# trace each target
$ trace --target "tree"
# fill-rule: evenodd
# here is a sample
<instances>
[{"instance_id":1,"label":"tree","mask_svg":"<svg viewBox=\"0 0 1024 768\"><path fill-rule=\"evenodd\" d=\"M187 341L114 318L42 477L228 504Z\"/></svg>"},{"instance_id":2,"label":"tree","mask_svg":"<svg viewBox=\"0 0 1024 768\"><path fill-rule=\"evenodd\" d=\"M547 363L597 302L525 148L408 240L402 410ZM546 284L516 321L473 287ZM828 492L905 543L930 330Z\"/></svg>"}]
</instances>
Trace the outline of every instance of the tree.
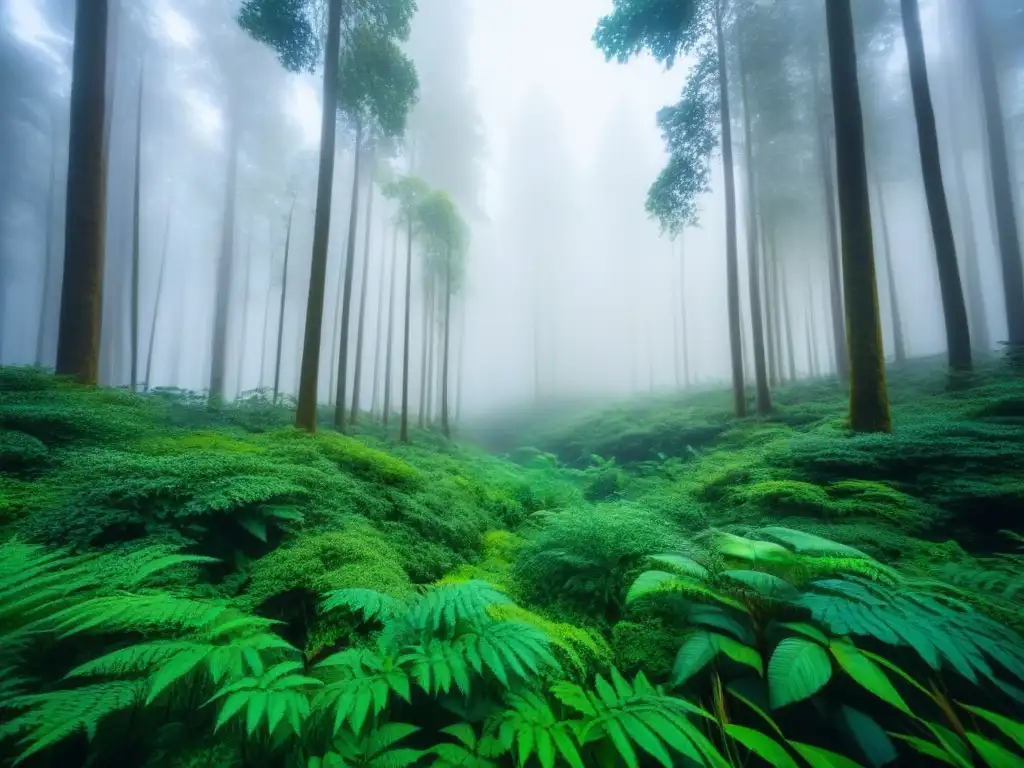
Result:
<instances>
[{"instance_id":1,"label":"tree","mask_svg":"<svg viewBox=\"0 0 1024 768\"><path fill-rule=\"evenodd\" d=\"M341 59L338 108L356 125L355 170L354 174L341 313L339 358L334 421L336 427L343 429L345 425L349 330L359 197L358 192L361 147L364 130L371 135L371 141L377 138L398 138L404 133L408 112L416 97L418 82L414 66L398 45L398 41L406 39L409 32L409 21L414 7L411 0L391 0L391 12L381 25L362 24L351 33Z\"/></svg>"},{"instance_id":2,"label":"tree","mask_svg":"<svg viewBox=\"0 0 1024 768\"><path fill-rule=\"evenodd\" d=\"M625 62L645 49L670 68L679 54L697 50L700 58L688 81L681 102L659 113L658 121L670 153L669 164L652 187L647 202L647 210L662 223L662 227L674 234L696 219L695 198L708 188L710 156L721 135L726 215L726 255L730 345L735 413L741 418L746 412L740 315L735 191L725 35L725 0L614 0L612 13L600 20L593 38L607 58Z\"/></svg>"},{"instance_id":3,"label":"tree","mask_svg":"<svg viewBox=\"0 0 1024 768\"><path fill-rule=\"evenodd\" d=\"M165 275L167 266L170 235L171 214L174 206L168 209L164 231L159 272L148 344L144 384L144 388L147 392L152 386L152 366L155 347L156 333L165 282Z\"/></svg>"},{"instance_id":4,"label":"tree","mask_svg":"<svg viewBox=\"0 0 1024 768\"><path fill-rule=\"evenodd\" d=\"M57 373L75 376L82 384L96 384L98 375L104 249L105 241L106 157L104 153L104 113L107 67L108 0L95 0L89 3L79 1L76 16L73 54L64 272L56 366Z\"/></svg>"},{"instance_id":5,"label":"tree","mask_svg":"<svg viewBox=\"0 0 1024 768\"><path fill-rule=\"evenodd\" d=\"M430 190L422 180L412 176L405 176L387 184L384 190L385 196L396 201L399 209L399 220L406 225L406 240L407 250L405 276L405 298L401 421L400 440L408 443L408 408L411 317L412 279L412 258L414 237L418 223L419 204L430 194Z\"/></svg>"},{"instance_id":6,"label":"tree","mask_svg":"<svg viewBox=\"0 0 1024 768\"><path fill-rule=\"evenodd\" d=\"M282 280L275 357L275 367L273 391L273 402L277 403L280 390L281 359L283 344L284 319L287 295L288 277L288 269L291 246L292 227L297 196L293 196L288 216L285 241L284 260L282 270Z\"/></svg>"},{"instance_id":7,"label":"tree","mask_svg":"<svg viewBox=\"0 0 1024 768\"><path fill-rule=\"evenodd\" d=\"M955 242L942 173L935 113L930 92L918 0L901 0L900 4L917 129L923 179L932 232L943 306L949 366L952 371L968 371L972 367L970 338L966 306L958 266Z\"/></svg>"},{"instance_id":8,"label":"tree","mask_svg":"<svg viewBox=\"0 0 1024 768\"><path fill-rule=\"evenodd\" d=\"M859 88L851 0L828 0L826 12L836 143L836 160L842 252L843 281L850 362L850 426L854 431L867 432L891 431L891 419L885 379L884 357L875 272L863 120Z\"/></svg>"},{"instance_id":9,"label":"tree","mask_svg":"<svg viewBox=\"0 0 1024 768\"><path fill-rule=\"evenodd\" d=\"M1011 165L998 77L992 44L992 34L984 3L976 0L963 0L966 18L974 46L977 59L987 141L988 165L991 181L1000 257L1010 350L1015 355L1024 350L1024 268L1012 189Z\"/></svg>"},{"instance_id":10,"label":"tree","mask_svg":"<svg viewBox=\"0 0 1024 768\"><path fill-rule=\"evenodd\" d=\"M368 281L373 206L374 198L374 177L376 173L375 156L374 148L370 147L370 158L371 168L367 185L367 207L364 228L364 244L361 277L360 299L355 356L355 364L353 380L353 390L350 423L355 424L358 417L361 383L363 349Z\"/></svg>"},{"instance_id":11,"label":"tree","mask_svg":"<svg viewBox=\"0 0 1024 768\"><path fill-rule=\"evenodd\" d=\"M449 381L451 327L451 300L461 280L462 266L468 240L467 229L450 197L445 192L435 191L420 202L418 213L427 245L427 256L430 273L443 283L443 299L444 305L441 386L441 412L442 430L446 437L450 436Z\"/></svg>"},{"instance_id":12,"label":"tree","mask_svg":"<svg viewBox=\"0 0 1024 768\"><path fill-rule=\"evenodd\" d=\"M139 321L140 245L141 195L141 156L143 108L144 102L145 66L144 61L140 68L137 101L134 169L133 200L132 255L131 314L130 389L135 392L138 386L139 348Z\"/></svg>"}]
</instances>

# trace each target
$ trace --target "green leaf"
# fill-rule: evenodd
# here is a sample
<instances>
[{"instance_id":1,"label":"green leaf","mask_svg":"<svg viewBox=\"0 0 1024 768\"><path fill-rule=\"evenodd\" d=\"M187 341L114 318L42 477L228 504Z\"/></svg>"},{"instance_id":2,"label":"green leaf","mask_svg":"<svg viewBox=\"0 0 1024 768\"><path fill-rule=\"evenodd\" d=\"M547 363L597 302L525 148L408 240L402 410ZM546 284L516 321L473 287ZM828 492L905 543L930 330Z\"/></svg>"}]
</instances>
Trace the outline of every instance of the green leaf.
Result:
<instances>
[{"instance_id":1,"label":"green leaf","mask_svg":"<svg viewBox=\"0 0 1024 768\"><path fill-rule=\"evenodd\" d=\"M856 709L843 705L837 713L837 718L840 723L846 726L854 740L872 768L879 768L897 759L897 753L895 747L883 728L870 716Z\"/></svg>"},{"instance_id":2,"label":"green leaf","mask_svg":"<svg viewBox=\"0 0 1024 768\"><path fill-rule=\"evenodd\" d=\"M990 768L1022 768L1024 764L1024 758L1011 752L1000 745L974 732L968 732L967 736L969 741Z\"/></svg>"},{"instance_id":3,"label":"green leaf","mask_svg":"<svg viewBox=\"0 0 1024 768\"><path fill-rule=\"evenodd\" d=\"M620 724L614 719L609 719L604 723L604 727L616 750L629 768L639 768L639 765L635 751L629 738Z\"/></svg>"},{"instance_id":4,"label":"green leaf","mask_svg":"<svg viewBox=\"0 0 1024 768\"><path fill-rule=\"evenodd\" d=\"M904 742L919 753L927 756L949 765L958 766L963 765L953 758L944 748L926 740L917 737L889 732L888 735L894 738Z\"/></svg>"},{"instance_id":5,"label":"green leaf","mask_svg":"<svg viewBox=\"0 0 1024 768\"><path fill-rule=\"evenodd\" d=\"M913 713L882 670L876 664L863 654L849 641L835 641L830 646L833 655L843 670L861 686L878 697L909 715Z\"/></svg>"},{"instance_id":6,"label":"green leaf","mask_svg":"<svg viewBox=\"0 0 1024 768\"><path fill-rule=\"evenodd\" d=\"M247 709L246 724L247 733L250 737L255 732L267 708L268 698L270 694L264 691L253 691L250 696Z\"/></svg>"},{"instance_id":7,"label":"green leaf","mask_svg":"<svg viewBox=\"0 0 1024 768\"><path fill-rule=\"evenodd\" d=\"M719 575L740 583L752 590L765 597L781 600L794 600L800 597L800 592L791 584L778 576L760 571L748 570L726 570Z\"/></svg>"},{"instance_id":8,"label":"green leaf","mask_svg":"<svg viewBox=\"0 0 1024 768\"><path fill-rule=\"evenodd\" d=\"M626 603L630 604L644 597L667 590L672 584L680 581L679 576L665 571L652 570L641 573L633 583L627 593Z\"/></svg>"},{"instance_id":9,"label":"green leaf","mask_svg":"<svg viewBox=\"0 0 1024 768\"><path fill-rule=\"evenodd\" d=\"M993 725L1024 750L1024 723L1019 722L984 709L957 702L960 706Z\"/></svg>"},{"instance_id":10,"label":"green leaf","mask_svg":"<svg viewBox=\"0 0 1024 768\"><path fill-rule=\"evenodd\" d=\"M840 555L845 557L871 559L867 554L853 547L805 532L778 526L760 528L759 533L767 535L791 545L796 552L829 555Z\"/></svg>"},{"instance_id":11,"label":"green leaf","mask_svg":"<svg viewBox=\"0 0 1024 768\"><path fill-rule=\"evenodd\" d=\"M619 714L619 720L629 735L642 749L653 757L666 768L672 768L672 759L657 736L632 713L624 711Z\"/></svg>"},{"instance_id":12,"label":"green leaf","mask_svg":"<svg viewBox=\"0 0 1024 768\"><path fill-rule=\"evenodd\" d=\"M794 557L792 552L781 545L771 542L750 539L727 533L719 533L716 542L717 548L722 555L736 559L751 562L784 563L791 561Z\"/></svg>"},{"instance_id":13,"label":"green leaf","mask_svg":"<svg viewBox=\"0 0 1024 768\"><path fill-rule=\"evenodd\" d=\"M836 753L811 745L794 741L787 742L807 761L812 768L863 768L859 764L852 760Z\"/></svg>"},{"instance_id":14,"label":"green leaf","mask_svg":"<svg viewBox=\"0 0 1024 768\"><path fill-rule=\"evenodd\" d=\"M538 759L540 761L542 768L554 768L555 762L555 750L551 735L548 731L542 728L538 727L535 734L536 748Z\"/></svg>"},{"instance_id":15,"label":"green leaf","mask_svg":"<svg viewBox=\"0 0 1024 768\"><path fill-rule=\"evenodd\" d=\"M672 685L676 686L681 685L699 672L713 660L719 651L719 647L711 633L704 631L700 631L689 635L677 655L673 668L671 680Z\"/></svg>"},{"instance_id":16,"label":"green leaf","mask_svg":"<svg viewBox=\"0 0 1024 768\"><path fill-rule=\"evenodd\" d=\"M251 516L237 518L239 524L248 532L262 542L266 543L267 539L267 527L266 522L263 518Z\"/></svg>"},{"instance_id":17,"label":"green leaf","mask_svg":"<svg viewBox=\"0 0 1024 768\"><path fill-rule=\"evenodd\" d=\"M752 646L755 642L755 637L752 631L729 611L721 606L692 603L686 607L686 619L688 623L709 627L727 632L744 644Z\"/></svg>"},{"instance_id":18,"label":"green leaf","mask_svg":"<svg viewBox=\"0 0 1024 768\"><path fill-rule=\"evenodd\" d=\"M572 768L584 768L582 760L576 747L571 738L558 728L555 728L550 732L559 753L570 766Z\"/></svg>"},{"instance_id":19,"label":"green leaf","mask_svg":"<svg viewBox=\"0 0 1024 768\"><path fill-rule=\"evenodd\" d=\"M768 678L771 707L778 708L809 698L823 688L832 677L832 667L827 654L819 644L800 638L793 637L783 640L776 648L768 665Z\"/></svg>"},{"instance_id":20,"label":"green leaf","mask_svg":"<svg viewBox=\"0 0 1024 768\"><path fill-rule=\"evenodd\" d=\"M762 659L760 655L755 649L743 644L723 635L712 635L713 639L720 651L725 653L732 660L750 667L763 677L764 672Z\"/></svg>"},{"instance_id":21,"label":"green leaf","mask_svg":"<svg viewBox=\"0 0 1024 768\"><path fill-rule=\"evenodd\" d=\"M751 709L770 725L777 735L784 738L782 730L772 718L759 706L739 690L739 683L733 683L727 686L727 691ZM760 684L760 681L751 680L749 682Z\"/></svg>"},{"instance_id":22,"label":"green leaf","mask_svg":"<svg viewBox=\"0 0 1024 768\"><path fill-rule=\"evenodd\" d=\"M780 744L770 737L756 730L730 723L725 726L726 733L745 747L776 768L798 768L797 763Z\"/></svg>"},{"instance_id":23,"label":"green leaf","mask_svg":"<svg viewBox=\"0 0 1024 768\"><path fill-rule=\"evenodd\" d=\"M813 625L803 622L784 622L779 625L793 632L800 634L817 642L824 646L829 645L829 638L818 628Z\"/></svg>"},{"instance_id":24,"label":"green leaf","mask_svg":"<svg viewBox=\"0 0 1024 768\"><path fill-rule=\"evenodd\" d=\"M659 554L655 555L651 555L648 559L667 567L678 573L695 579L702 580L707 578L708 572L706 568L687 556L672 554Z\"/></svg>"},{"instance_id":25,"label":"green leaf","mask_svg":"<svg viewBox=\"0 0 1024 768\"><path fill-rule=\"evenodd\" d=\"M211 646L202 646L192 648L176 655L162 665L150 678L150 688L146 701L147 705L153 702L160 693L177 680L190 673L210 652Z\"/></svg>"}]
</instances>

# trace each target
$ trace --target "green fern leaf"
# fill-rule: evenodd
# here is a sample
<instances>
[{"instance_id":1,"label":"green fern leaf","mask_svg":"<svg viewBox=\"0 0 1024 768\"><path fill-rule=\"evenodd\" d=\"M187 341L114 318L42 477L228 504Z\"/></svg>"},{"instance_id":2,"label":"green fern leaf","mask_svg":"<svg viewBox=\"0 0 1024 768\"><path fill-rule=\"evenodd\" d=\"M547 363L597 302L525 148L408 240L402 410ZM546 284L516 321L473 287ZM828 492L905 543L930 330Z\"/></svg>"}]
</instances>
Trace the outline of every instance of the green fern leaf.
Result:
<instances>
[{"instance_id":1,"label":"green fern leaf","mask_svg":"<svg viewBox=\"0 0 1024 768\"><path fill-rule=\"evenodd\" d=\"M808 698L816 693L828 683L832 675L832 668L827 653L820 645L798 637L791 637L783 640L776 648L769 662L768 669L769 692L772 708L779 708Z\"/></svg>"},{"instance_id":2,"label":"green fern leaf","mask_svg":"<svg viewBox=\"0 0 1024 768\"><path fill-rule=\"evenodd\" d=\"M910 709L881 669L877 666L866 656L860 653L858 649L848 640L841 641L837 640L829 644L832 655L847 674L862 687L907 714L912 714Z\"/></svg>"},{"instance_id":3,"label":"green fern leaf","mask_svg":"<svg viewBox=\"0 0 1024 768\"><path fill-rule=\"evenodd\" d=\"M162 664L149 679L149 692L145 702L147 705L153 702L160 693L173 683L192 672L209 655L211 648L207 646L193 646L186 648Z\"/></svg>"},{"instance_id":4,"label":"green fern leaf","mask_svg":"<svg viewBox=\"0 0 1024 768\"><path fill-rule=\"evenodd\" d=\"M674 686L682 685L709 664L717 655L719 648L711 632L701 631L689 635L677 654L673 668L671 681Z\"/></svg>"},{"instance_id":5,"label":"green fern leaf","mask_svg":"<svg viewBox=\"0 0 1024 768\"><path fill-rule=\"evenodd\" d=\"M664 747L657 735L650 729L635 715L625 710L618 718L624 729L633 742L667 768L672 768L673 764L670 755Z\"/></svg>"},{"instance_id":6,"label":"green fern leaf","mask_svg":"<svg viewBox=\"0 0 1024 768\"><path fill-rule=\"evenodd\" d=\"M395 615L401 608L401 603L390 596L368 589L353 588L331 591L327 593L320 606L320 611L329 612L342 608L361 613L365 621L385 621Z\"/></svg>"},{"instance_id":7,"label":"green fern leaf","mask_svg":"<svg viewBox=\"0 0 1024 768\"><path fill-rule=\"evenodd\" d=\"M725 725L725 732L732 738L757 755L775 768L799 768L796 762L780 744L770 737L756 730L730 723Z\"/></svg>"},{"instance_id":8,"label":"green fern leaf","mask_svg":"<svg viewBox=\"0 0 1024 768\"><path fill-rule=\"evenodd\" d=\"M794 600L800 597L800 593L793 585L779 577L759 571L743 570L729 570L721 572L721 576L739 583L765 597L781 600Z\"/></svg>"},{"instance_id":9,"label":"green fern leaf","mask_svg":"<svg viewBox=\"0 0 1024 768\"><path fill-rule=\"evenodd\" d=\"M836 714L836 721L850 733L860 750L867 759L872 768L879 768L896 760L898 756L894 745L882 727L870 716L856 709L843 705Z\"/></svg>"},{"instance_id":10,"label":"green fern leaf","mask_svg":"<svg viewBox=\"0 0 1024 768\"><path fill-rule=\"evenodd\" d=\"M870 559L872 559L862 551L850 546L838 543L825 538L801 531L778 526L771 526L759 529L758 533L767 535L791 546L796 552Z\"/></svg>"},{"instance_id":11,"label":"green fern leaf","mask_svg":"<svg viewBox=\"0 0 1024 768\"><path fill-rule=\"evenodd\" d=\"M960 768L974 768L970 763L965 764L957 761L944 747L936 745L926 740L912 736L890 732L888 735L907 744L917 752L928 757L930 757L942 763Z\"/></svg>"},{"instance_id":12,"label":"green fern leaf","mask_svg":"<svg viewBox=\"0 0 1024 768\"><path fill-rule=\"evenodd\" d=\"M993 725L1007 737L1024 750L1024 724L1001 715L987 710L958 702L959 706Z\"/></svg>"},{"instance_id":13,"label":"green fern leaf","mask_svg":"<svg viewBox=\"0 0 1024 768\"><path fill-rule=\"evenodd\" d=\"M770 564L782 564L790 562L794 559L793 552L776 543L745 538L732 534L720 532L715 540L716 548L723 556L748 562L762 562Z\"/></svg>"},{"instance_id":14,"label":"green fern leaf","mask_svg":"<svg viewBox=\"0 0 1024 768\"><path fill-rule=\"evenodd\" d=\"M649 556L648 559L671 569L676 573L698 580L703 580L707 578L708 572L706 568L690 558L683 555L671 554L659 554Z\"/></svg>"},{"instance_id":15,"label":"green fern leaf","mask_svg":"<svg viewBox=\"0 0 1024 768\"><path fill-rule=\"evenodd\" d=\"M858 763L841 755L819 747L795 741L788 742L812 768L862 768Z\"/></svg>"},{"instance_id":16,"label":"green fern leaf","mask_svg":"<svg viewBox=\"0 0 1024 768\"><path fill-rule=\"evenodd\" d=\"M1014 754L1002 746L977 733L968 732L967 737L971 744L990 768L1020 768L1024 763L1024 757L1018 754Z\"/></svg>"}]
</instances>

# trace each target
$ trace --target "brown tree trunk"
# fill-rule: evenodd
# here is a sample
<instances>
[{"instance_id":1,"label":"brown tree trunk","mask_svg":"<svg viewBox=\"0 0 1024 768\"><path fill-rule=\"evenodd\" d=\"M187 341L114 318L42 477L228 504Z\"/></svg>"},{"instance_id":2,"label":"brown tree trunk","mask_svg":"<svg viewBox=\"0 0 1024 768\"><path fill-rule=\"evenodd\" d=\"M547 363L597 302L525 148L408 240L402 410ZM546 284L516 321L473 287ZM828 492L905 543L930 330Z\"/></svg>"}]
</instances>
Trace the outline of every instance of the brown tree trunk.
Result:
<instances>
[{"instance_id":1,"label":"brown tree trunk","mask_svg":"<svg viewBox=\"0 0 1024 768\"><path fill-rule=\"evenodd\" d=\"M880 222L882 230L891 318L893 329L893 341L895 362L901 366L907 359L907 353L899 303L897 284L894 275L891 242L888 225L888 220L882 186L876 178L875 182Z\"/></svg>"},{"instance_id":2,"label":"brown tree trunk","mask_svg":"<svg viewBox=\"0 0 1024 768\"><path fill-rule=\"evenodd\" d=\"M152 386L152 365L154 356L156 332L165 280L169 243L171 217L172 209L169 208L167 213L161 255L160 267L148 344L144 386L144 391L148 391Z\"/></svg>"},{"instance_id":3,"label":"brown tree trunk","mask_svg":"<svg viewBox=\"0 0 1024 768\"><path fill-rule=\"evenodd\" d=\"M392 348L394 334L393 330L394 322L398 261L398 246L399 228L396 224L394 230L388 310L387 337L385 347L385 363L383 409L383 423L386 427L389 420L391 408L392 376Z\"/></svg>"},{"instance_id":4,"label":"brown tree trunk","mask_svg":"<svg viewBox=\"0 0 1024 768\"><path fill-rule=\"evenodd\" d=\"M372 215L374 196L374 181L375 159L374 150L371 146L369 153L369 165L370 171L368 182L364 246L360 292L360 306L357 324L352 403L350 417L350 423L355 424L358 418L362 370L362 363L369 267L369 258L371 237Z\"/></svg>"},{"instance_id":5,"label":"brown tree trunk","mask_svg":"<svg viewBox=\"0 0 1024 768\"><path fill-rule=\"evenodd\" d=\"M329 0L322 110L320 152L311 269L306 314L296 420L296 426L311 432L316 430L317 408L317 388L328 248L336 137L337 88L342 12L342 0Z\"/></svg>"},{"instance_id":6,"label":"brown tree trunk","mask_svg":"<svg viewBox=\"0 0 1024 768\"><path fill-rule=\"evenodd\" d=\"M353 180L349 227L346 252L344 283L341 301L341 317L335 404L334 423L338 429L344 430L345 426L349 330L351 314L351 297L354 272L355 248L358 220L359 189L362 147L362 125L357 120Z\"/></svg>"},{"instance_id":7,"label":"brown tree trunk","mask_svg":"<svg viewBox=\"0 0 1024 768\"><path fill-rule=\"evenodd\" d=\"M95 0L86 7L86 3L80 1L75 23L75 42L73 52L64 267L56 367L56 373L74 376L83 384L93 385L97 383L101 326L103 269L105 240L106 163L104 143L108 9L108 0Z\"/></svg>"},{"instance_id":8,"label":"brown tree trunk","mask_svg":"<svg viewBox=\"0 0 1024 768\"><path fill-rule=\"evenodd\" d=\"M891 431L891 419L885 379L884 355L876 285L863 123L858 78L851 0L829 0L826 6L836 143L836 159L843 260L843 275L850 361L850 427L857 432Z\"/></svg>"},{"instance_id":9,"label":"brown tree trunk","mask_svg":"<svg viewBox=\"0 0 1024 768\"><path fill-rule=\"evenodd\" d=\"M764 272L762 281L765 313L767 344L768 379L770 388L778 385L779 379L778 340L778 311L776 295L773 289L775 268L771 255L765 245L765 225L762 219L758 227L757 235L761 253L763 257Z\"/></svg>"},{"instance_id":10,"label":"brown tree trunk","mask_svg":"<svg viewBox=\"0 0 1024 768\"><path fill-rule=\"evenodd\" d=\"M752 333L751 342L754 364L756 395L756 410L759 415L767 415L772 409L766 361L761 296L761 281L759 271L759 256L758 252L755 174L752 143L753 139L749 108L747 79L745 70L741 75L741 86L743 105L744 142L746 181L746 191L748 276L748 283Z\"/></svg>"},{"instance_id":11,"label":"brown tree trunk","mask_svg":"<svg viewBox=\"0 0 1024 768\"><path fill-rule=\"evenodd\" d=\"M965 0L966 15L977 58L987 140L988 158L1000 255L1010 351L1016 356L1024 347L1024 270L1019 233L1013 196L1009 154L993 46L983 5L979 0Z\"/></svg>"},{"instance_id":12,"label":"brown tree trunk","mask_svg":"<svg viewBox=\"0 0 1024 768\"><path fill-rule=\"evenodd\" d=\"M402 398L402 408L400 438L401 442L408 442L408 404L409 384L410 342L412 277L413 227L413 219L410 211L407 217L407 247L406 270L404 334L403 367Z\"/></svg>"},{"instance_id":13,"label":"brown tree trunk","mask_svg":"<svg viewBox=\"0 0 1024 768\"><path fill-rule=\"evenodd\" d=\"M746 415L742 341L741 337L736 208L731 122L728 94L728 79L723 24L723 0L715 0L715 27L718 62L720 101L720 122L724 177L726 213L726 240L727 286L732 383L735 415L741 418Z\"/></svg>"},{"instance_id":14,"label":"brown tree trunk","mask_svg":"<svg viewBox=\"0 0 1024 768\"><path fill-rule=\"evenodd\" d=\"M214 316L209 396L212 401L224 400L226 388L227 345L231 289L233 285L233 272L239 142L239 126L233 109L229 107L230 137L228 147L228 161L225 186L224 211L222 220L221 247L218 262L214 299Z\"/></svg>"},{"instance_id":15,"label":"brown tree trunk","mask_svg":"<svg viewBox=\"0 0 1024 768\"><path fill-rule=\"evenodd\" d=\"M273 392L273 401L276 405L278 400L280 389L281 361L283 342L284 319L287 294L288 268L292 227L296 198L293 198L287 224L284 261L282 276L282 284L279 311L277 339L275 355L275 370Z\"/></svg>"},{"instance_id":16,"label":"brown tree trunk","mask_svg":"<svg viewBox=\"0 0 1024 768\"><path fill-rule=\"evenodd\" d=\"M450 437L449 408L449 375L451 307L452 283L452 251L450 243L447 248L446 261L446 266L444 324L444 340L441 387L441 409L442 430L445 437Z\"/></svg>"},{"instance_id":17,"label":"brown tree trunk","mask_svg":"<svg viewBox=\"0 0 1024 768\"><path fill-rule=\"evenodd\" d=\"M966 307L957 259L955 243L942 174L936 119L929 87L927 67L919 13L918 0L900 0L901 10L915 113L923 179L933 237L943 307L949 364L951 370L959 372L969 371L972 367L971 346Z\"/></svg>"},{"instance_id":18,"label":"brown tree trunk","mask_svg":"<svg viewBox=\"0 0 1024 768\"><path fill-rule=\"evenodd\" d=\"M143 103L145 70L144 61L140 68L137 106L134 169L132 248L131 321L130 386L132 393L138 390L139 345L140 236L141 178L141 148Z\"/></svg>"},{"instance_id":19,"label":"brown tree trunk","mask_svg":"<svg viewBox=\"0 0 1024 768\"><path fill-rule=\"evenodd\" d=\"M830 314L836 376L844 383L849 382L849 353L846 334L843 292L840 236L837 228L838 214L836 207L836 193L834 167L835 160L831 143L826 135L820 133L825 127L819 126L819 133L822 167L823 193L826 205L828 244L828 265Z\"/></svg>"}]
</instances>

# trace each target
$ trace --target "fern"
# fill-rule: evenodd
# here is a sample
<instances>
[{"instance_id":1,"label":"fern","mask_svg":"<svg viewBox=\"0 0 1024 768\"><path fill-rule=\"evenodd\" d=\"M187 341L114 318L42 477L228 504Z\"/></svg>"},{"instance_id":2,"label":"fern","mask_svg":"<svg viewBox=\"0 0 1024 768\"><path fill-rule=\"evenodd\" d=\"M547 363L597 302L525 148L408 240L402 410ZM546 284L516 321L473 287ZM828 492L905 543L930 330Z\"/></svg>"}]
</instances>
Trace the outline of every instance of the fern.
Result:
<instances>
[{"instance_id":1,"label":"fern","mask_svg":"<svg viewBox=\"0 0 1024 768\"><path fill-rule=\"evenodd\" d=\"M402 768L413 765L423 757L423 751L407 748L392 748L396 744L419 730L416 726L400 723L388 723L370 731L364 737L343 731L332 744L332 750L323 757L310 758L306 764L308 768L345 768L349 766L365 766L369 768Z\"/></svg>"},{"instance_id":2,"label":"fern","mask_svg":"<svg viewBox=\"0 0 1024 768\"><path fill-rule=\"evenodd\" d=\"M572 728L572 722L559 720L546 700L539 693L526 691L522 693L509 693L505 698L506 709L487 721L484 732L495 742L497 752L513 752L518 766L525 766L534 754L542 768L553 768L557 761L568 765L572 768L583 768L579 747Z\"/></svg>"},{"instance_id":3,"label":"fern","mask_svg":"<svg viewBox=\"0 0 1024 768\"><path fill-rule=\"evenodd\" d=\"M472 726L466 723L459 723L439 730L440 732L455 738L458 743L442 742L427 750L436 756L432 768L496 768L497 764L495 760L504 750L493 738L486 736L479 738Z\"/></svg>"},{"instance_id":4,"label":"fern","mask_svg":"<svg viewBox=\"0 0 1024 768\"><path fill-rule=\"evenodd\" d=\"M222 687L206 704L224 698L215 726L216 731L237 715L245 712L245 728L248 736L252 736L262 722L266 722L268 735L274 735L279 727L286 727L296 734L301 733L303 722L310 712L308 690L324 685L321 680L297 673L302 669L302 663L294 661L277 663L258 676L242 678Z\"/></svg>"},{"instance_id":5,"label":"fern","mask_svg":"<svg viewBox=\"0 0 1024 768\"><path fill-rule=\"evenodd\" d=\"M381 714L387 707L391 695L396 695L407 703L412 701L409 672L400 666L397 660L383 649L376 653L367 649L349 649L325 658L315 670L325 684L312 701L313 709L326 715L332 724L332 734L338 734L346 722L354 733L360 733L364 724Z\"/></svg>"}]
</instances>

